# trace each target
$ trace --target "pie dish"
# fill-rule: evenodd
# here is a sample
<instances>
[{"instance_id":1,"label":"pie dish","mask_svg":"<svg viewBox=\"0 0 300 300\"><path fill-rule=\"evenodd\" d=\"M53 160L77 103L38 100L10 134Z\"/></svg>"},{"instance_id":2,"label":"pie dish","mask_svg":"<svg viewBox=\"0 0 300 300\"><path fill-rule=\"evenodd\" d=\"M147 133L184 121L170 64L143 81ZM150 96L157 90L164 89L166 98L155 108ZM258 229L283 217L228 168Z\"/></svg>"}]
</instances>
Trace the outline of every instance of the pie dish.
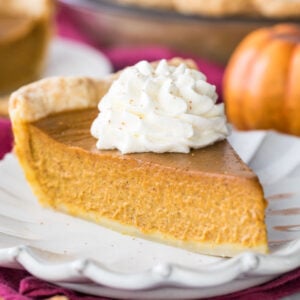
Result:
<instances>
[{"instance_id":1,"label":"pie dish","mask_svg":"<svg viewBox=\"0 0 300 300\"><path fill-rule=\"evenodd\" d=\"M37 79L44 65L45 57L52 30L51 25L51 21L53 9L53 1L49 0L31 0L27 1L19 0L0 0L0 63L1 67L0 82L0 94L8 93L24 84Z\"/></svg>"},{"instance_id":2,"label":"pie dish","mask_svg":"<svg viewBox=\"0 0 300 300\"><path fill-rule=\"evenodd\" d=\"M58 78L46 79L26 86L12 94L10 101L10 113L15 139L15 151L24 170L28 181L42 204L73 215L90 220L118 231L184 248L193 251L212 255L233 256L246 250L251 250L263 253L267 253L267 239L264 218L265 202L262 189L257 177L242 161L226 141L219 142L211 146L193 151L189 154L167 153L160 154L146 153L123 155L116 151L100 151L95 148L95 140L90 134L90 126L97 113L96 106L118 74L114 74L103 80L95 80L87 78ZM178 64L181 60L174 59L170 64Z\"/></svg>"}]
</instances>

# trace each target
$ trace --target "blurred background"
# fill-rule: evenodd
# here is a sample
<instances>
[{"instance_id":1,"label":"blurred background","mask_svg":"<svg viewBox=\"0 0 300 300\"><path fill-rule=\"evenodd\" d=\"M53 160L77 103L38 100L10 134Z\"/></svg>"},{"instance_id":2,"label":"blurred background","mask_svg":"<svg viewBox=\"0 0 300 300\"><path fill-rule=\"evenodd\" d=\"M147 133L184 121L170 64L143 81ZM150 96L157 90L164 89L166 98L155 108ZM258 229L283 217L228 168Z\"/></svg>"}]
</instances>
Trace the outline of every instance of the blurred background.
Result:
<instances>
[{"instance_id":1,"label":"blurred background","mask_svg":"<svg viewBox=\"0 0 300 300\"><path fill-rule=\"evenodd\" d=\"M222 101L222 92L221 85L224 68L233 51L241 40L250 32L261 27L265 27L284 22L299 24L300 5L297 1L255 0L232 1L228 0L214 0L210 1L200 0L59 0L12 0L8 1L0 0L0 63L3 74L0 79L0 114L5 115L7 111L7 100L10 92L22 85L40 78L56 75L78 75L99 76L135 63L141 59L154 60L177 56L194 58L203 72L207 74L208 80L215 84ZM77 44L67 44L66 39L71 40ZM92 47L83 49L79 44ZM97 54L103 56L97 61Z\"/></svg>"},{"instance_id":2,"label":"blurred background","mask_svg":"<svg viewBox=\"0 0 300 300\"><path fill-rule=\"evenodd\" d=\"M89 38L98 45L107 46L128 46L163 45L186 54L195 55L214 62L224 65L237 45L245 35L257 28L270 26L279 22L298 22L296 12L291 11L289 15L284 9L271 13L265 11L257 6L251 6L252 0L236 1L181 1L163 0L159 1L135 0L59 0L59 6L64 18L68 18L80 32ZM236 2L232 8L230 2ZM269 1L263 1L270 5Z\"/></svg>"}]
</instances>

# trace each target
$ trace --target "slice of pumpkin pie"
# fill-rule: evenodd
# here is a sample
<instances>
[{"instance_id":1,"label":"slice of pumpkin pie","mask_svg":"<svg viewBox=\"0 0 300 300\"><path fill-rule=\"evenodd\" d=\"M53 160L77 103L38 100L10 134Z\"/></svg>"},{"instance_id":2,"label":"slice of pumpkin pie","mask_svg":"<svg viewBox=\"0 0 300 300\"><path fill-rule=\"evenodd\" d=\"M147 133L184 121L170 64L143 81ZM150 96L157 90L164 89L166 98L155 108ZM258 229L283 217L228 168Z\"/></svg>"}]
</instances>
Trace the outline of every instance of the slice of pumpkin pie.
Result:
<instances>
[{"instance_id":1,"label":"slice of pumpkin pie","mask_svg":"<svg viewBox=\"0 0 300 300\"><path fill-rule=\"evenodd\" d=\"M264 218L265 202L262 189L257 177L241 160L226 140L228 131L222 105L216 104L215 88L207 83L204 75L195 69L192 62L177 60L154 63L142 62L119 73L102 80L83 78L57 78L47 79L25 86L13 94L10 100L10 112L15 139L15 152L24 170L28 181L41 204L100 224L121 232L168 244L189 250L212 255L233 256L245 250L250 250L267 253L267 239Z\"/></svg>"}]
</instances>

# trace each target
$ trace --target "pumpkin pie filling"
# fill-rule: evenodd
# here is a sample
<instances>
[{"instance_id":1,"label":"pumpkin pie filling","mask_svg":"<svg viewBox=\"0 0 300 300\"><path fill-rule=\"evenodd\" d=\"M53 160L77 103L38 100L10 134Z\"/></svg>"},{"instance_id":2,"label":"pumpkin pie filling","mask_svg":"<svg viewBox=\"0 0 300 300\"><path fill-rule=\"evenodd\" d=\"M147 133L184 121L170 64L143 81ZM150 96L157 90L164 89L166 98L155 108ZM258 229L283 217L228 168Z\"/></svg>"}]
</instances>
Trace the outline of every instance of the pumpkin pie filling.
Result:
<instances>
[{"instance_id":1,"label":"pumpkin pie filling","mask_svg":"<svg viewBox=\"0 0 300 300\"><path fill-rule=\"evenodd\" d=\"M90 126L97 113L97 108L58 113L28 125L28 150L30 154L30 164L35 173L35 177L43 195L39 200L44 204L67 212L73 215L91 219L102 224L112 221L127 226L137 226L141 236L152 235L152 238L160 240L163 235L169 244L178 245L185 243L187 248L196 251L195 243L212 244L216 252L219 245L234 244L237 252L244 248L264 248L266 237L263 212L265 208L262 191L254 174L239 158L226 141L198 150L194 150L189 154L166 153L162 154L147 153L122 155L117 151L100 151L95 148L95 140L90 134ZM108 226L115 229L115 223ZM230 208L230 218L226 215ZM229 255L225 250L224 255Z\"/></svg>"},{"instance_id":2,"label":"pumpkin pie filling","mask_svg":"<svg viewBox=\"0 0 300 300\"><path fill-rule=\"evenodd\" d=\"M27 178L39 200L44 205L92 221L121 232L161 242L189 250L212 255L233 256L246 250L250 250L267 253L267 239L264 218L265 202L262 189L256 176L241 160L226 140L214 144L201 149L193 150L189 153L144 153L122 154L116 150L97 150L96 139L90 135L91 125L98 112L94 98L98 100L107 88L107 83L78 79L50 79L23 88L11 97L10 110L16 142L15 150ZM73 108L65 108L47 113L48 105L42 104L44 115L33 114L25 121L24 114L35 101L54 101L66 103L73 98ZM78 98L89 97L90 104L85 107L75 104ZM50 87L55 85L55 90L51 92Z\"/></svg>"}]
</instances>

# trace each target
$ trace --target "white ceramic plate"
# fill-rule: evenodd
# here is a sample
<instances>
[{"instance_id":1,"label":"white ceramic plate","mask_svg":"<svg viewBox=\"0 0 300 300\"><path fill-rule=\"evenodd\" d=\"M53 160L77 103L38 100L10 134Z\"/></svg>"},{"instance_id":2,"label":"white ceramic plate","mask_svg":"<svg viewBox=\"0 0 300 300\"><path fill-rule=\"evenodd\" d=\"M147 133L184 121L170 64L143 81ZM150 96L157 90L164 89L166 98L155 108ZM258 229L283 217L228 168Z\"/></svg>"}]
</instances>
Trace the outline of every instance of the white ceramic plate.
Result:
<instances>
[{"instance_id":1,"label":"white ceramic plate","mask_svg":"<svg viewBox=\"0 0 300 300\"><path fill-rule=\"evenodd\" d=\"M80 43L65 39L59 38L55 38L52 42L50 46L48 58L44 73L41 78L53 76L86 76L96 78L100 78L108 74L112 71L112 66L108 59L102 54L91 47Z\"/></svg>"},{"instance_id":2,"label":"white ceramic plate","mask_svg":"<svg viewBox=\"0 0 300 300\"><path fill-rule=\"evenodd\" d=\"M243 133L233 132L230 141L246 162L257 172L264 187L265 195L268 200L267 221L271 253L265 256L252 253L245 253L234 258L228 259L200 255L172 247L120 234L97 225L40 207L30 190L15 157L10 154L0 164L0 265L25 268L36 276L69 288L91 294L127 299L196 299L225 294L260 284L300 266L300 139L275 133L255 132Z\"/></svg>"}]
</instances>

